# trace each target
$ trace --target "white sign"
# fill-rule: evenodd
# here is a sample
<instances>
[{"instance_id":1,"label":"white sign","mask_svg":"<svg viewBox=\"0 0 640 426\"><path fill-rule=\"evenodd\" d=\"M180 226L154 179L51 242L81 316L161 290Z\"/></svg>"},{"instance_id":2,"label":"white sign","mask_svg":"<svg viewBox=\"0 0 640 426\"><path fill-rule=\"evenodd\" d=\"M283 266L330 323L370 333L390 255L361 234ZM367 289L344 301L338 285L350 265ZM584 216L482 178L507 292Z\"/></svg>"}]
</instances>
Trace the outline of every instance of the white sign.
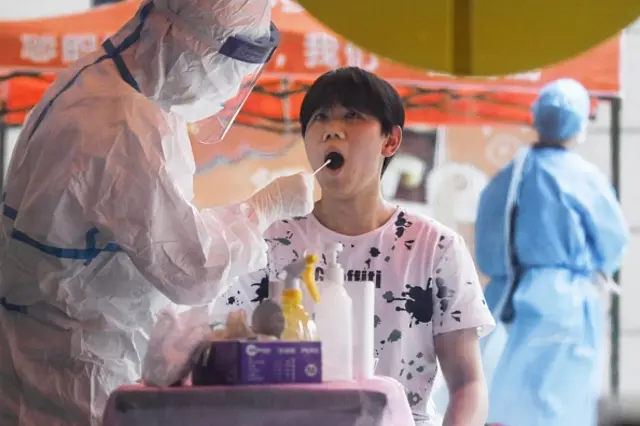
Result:
<instances>
[{"instance_id":1,"label":"white sign","mask_svg":"<svg viewBox=\"0 0 640 426\"><path fill-rule=\"evenodd\" d=\"M98 48L99 44L98 36L94 34L71 34L63 36L62 47L62 61L65 63L71 63L76 61L81 57L96 50Z\"/></svg>"},{"instance_id":2,"label":"white sign","mask_svg":"<svg viewBox=\"0 0 640 426\"><path fill-rule=\"evenodd\" d=\"M57 51L58 49L56 36L52 34L21 34L21 40L22 46L20 54L21 59L29 60L36 63L46 63L57 57Z\"/></svg>"},{"instance_id":3,"label":"white sign","mask_svg":"<svg viewBox=\"0 0 640 426\"><path fill-rule=\"evenodd\" d=\"M46 64L58 58L65 64L73 63L85 55L95 51L100 48L100 44L110 36L87 33L64 34L59 42L59 35L53 34L34 34L26 33L20 35L21 43L21 47L20 58L38 64Z\"/></svg>"}]
</instances>

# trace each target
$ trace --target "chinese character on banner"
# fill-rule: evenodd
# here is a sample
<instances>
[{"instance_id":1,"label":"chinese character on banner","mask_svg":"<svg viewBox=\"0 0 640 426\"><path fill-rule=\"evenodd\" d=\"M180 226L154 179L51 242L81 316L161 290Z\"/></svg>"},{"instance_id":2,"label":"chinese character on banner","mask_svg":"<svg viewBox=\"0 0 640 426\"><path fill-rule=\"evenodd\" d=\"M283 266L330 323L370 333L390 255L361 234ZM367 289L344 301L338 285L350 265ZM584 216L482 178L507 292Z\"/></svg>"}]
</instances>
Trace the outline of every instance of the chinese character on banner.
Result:
<instances>
[{"instance_id":1,"label":"chinese character on banner","mask_svg":"<svg viewBox=\"0 0 640 426\"><path fill-rule=\"evenodd\" d=\"M340 66L340 59L339 54L340 42L334 37L328 34L319 32L317 33L309 33L305 34L304 46L305 50L305 66L310 69L318 67L323 67L336 68Z\"/></svg>"},{"instance_id":2,"label":"chinese character on banner","mask_svg":"<svg viewBox=\"0 0 640 426\"><path fill-rule=\"evenodd\" d=\"M96 50L98 46L98 37L94 34L72 34L63 36L62 47L62 59L64 63L69 63L77 61L81 57Z\"/></svg>"},{"instance_id":3,"label":"chinese character on banner","mask_svg":"<svg viewBox=\"0 0 640 426\"><path fill-rule=\"evenodd\" d=\"M55 35L41 34L21 34L20 38L22 43L20 55L21 59L29 60L36 63L46 63L57 57L57 41Z\"/></svg>"},{"instance_id":4,"label":"chinese character on banner","mask_svg":"<svg viewBox=\"0 0 640 426\"><path fill-rule=\"evenodd\" d=\"M371 72L374 72L378 65L378 60L376 56L372 54L367 54L361 49L349 42L345 47L345 54L347 61L347 66L354 66L359 67Z\"/></svg>"}]
</instances>

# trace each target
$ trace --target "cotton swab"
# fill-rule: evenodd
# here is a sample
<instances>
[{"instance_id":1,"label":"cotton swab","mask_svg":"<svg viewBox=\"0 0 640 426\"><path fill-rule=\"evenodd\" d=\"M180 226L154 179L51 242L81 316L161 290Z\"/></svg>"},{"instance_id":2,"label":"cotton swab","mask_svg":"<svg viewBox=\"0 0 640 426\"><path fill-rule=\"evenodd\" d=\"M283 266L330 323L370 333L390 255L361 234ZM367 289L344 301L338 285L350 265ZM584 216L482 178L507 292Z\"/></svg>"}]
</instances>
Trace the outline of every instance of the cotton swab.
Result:
<instances>
[{"instance_id":1,"label":"cotton swab","mask_svg":"<svg viewBox=\"0 0 640 426\"><path fill-rule=\"evenodd\" d=\"M329 164L331 163L331 160L327 160L325 163L316 170L313 172L312 176L314 176Z\"/></svg>"}]
</instances>

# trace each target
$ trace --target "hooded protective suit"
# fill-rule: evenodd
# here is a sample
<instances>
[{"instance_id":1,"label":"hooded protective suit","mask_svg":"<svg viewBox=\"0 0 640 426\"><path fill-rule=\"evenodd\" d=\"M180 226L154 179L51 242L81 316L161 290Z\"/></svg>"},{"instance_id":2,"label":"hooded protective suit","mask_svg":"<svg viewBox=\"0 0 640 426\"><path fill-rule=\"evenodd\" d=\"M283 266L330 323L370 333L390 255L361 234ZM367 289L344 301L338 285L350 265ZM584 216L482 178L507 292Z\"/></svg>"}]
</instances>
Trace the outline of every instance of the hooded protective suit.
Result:
<instances>
[{"instance_id":1,"label":"hooded protective suit","mask_svg":"<svg viewBox=\"0 0 640 426\"><path fill-rule=\"evenodd\" d=\"M485 366L497 364L490 386L489 423L510 426L563 426L574 425L595 426L597 401L601 390L600 382L606 317L600 290L595 283L596 274L611 276L620 266L628 238L627 227L614 192L604 176L591 164L564 147L563 141L577 138L586 128L589 110L588 92L574 80L561 79L545 87L533 108L534 124L541 142L519 153L514 161L496 175L482 193L476 225L476 257L480 270L491 279L486 291L487 302L501 328L482 343Z\"/></svg>"},{"instance_id":2,"label":"hooded protective suit","mask_svg":"<svg viewBox=\"0 0 640 426\"><path fill-rule=\"evenodd\" d=\"M100 48L61 74L29 117L16 146L4 190L0 231L0 425L5 426L98 426L107 397L116 387L140 379L140 368L156 313L171 304L208 304L228 287L232 278L266 266L266 247L260 233L275 220L309 213L313 207L311 175L280 178L246 202L231 207L199 210L192 205L195 165L185 122L219 116L221 135L236 113L225 113L230 98L248 93L252 82L277 45L277 30L271 25L269 0L146 0L137 15Z\"/></svg>"}]
</instances>

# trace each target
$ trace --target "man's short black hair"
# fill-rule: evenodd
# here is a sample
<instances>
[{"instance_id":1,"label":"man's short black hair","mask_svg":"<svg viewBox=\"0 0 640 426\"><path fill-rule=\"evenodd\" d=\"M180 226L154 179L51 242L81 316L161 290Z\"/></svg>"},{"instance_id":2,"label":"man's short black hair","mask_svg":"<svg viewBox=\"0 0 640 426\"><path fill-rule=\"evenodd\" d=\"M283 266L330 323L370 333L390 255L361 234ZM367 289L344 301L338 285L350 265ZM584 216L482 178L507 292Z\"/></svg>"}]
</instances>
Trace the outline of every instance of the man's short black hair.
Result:
<instances>
[{"instance_id":1,"label":"man's short black hair","mask_svg":"<svg viewBox=\"0 0 640 426\"><path fill-rule=\"evenodd\" d=\"M395 126L404 127L405 113L402 101L398 93L389 83L370 72L357 67L347 67L330 71L317 78L307 92L302 103L300 113L300 120L302 135L305 135L308 124L314 113L321 109L340 106L367 114L379 120L383 135L389 135ZM383 162L382 173L383 175L392 157L386 157Z\"/></svg>"}]
</instances>

